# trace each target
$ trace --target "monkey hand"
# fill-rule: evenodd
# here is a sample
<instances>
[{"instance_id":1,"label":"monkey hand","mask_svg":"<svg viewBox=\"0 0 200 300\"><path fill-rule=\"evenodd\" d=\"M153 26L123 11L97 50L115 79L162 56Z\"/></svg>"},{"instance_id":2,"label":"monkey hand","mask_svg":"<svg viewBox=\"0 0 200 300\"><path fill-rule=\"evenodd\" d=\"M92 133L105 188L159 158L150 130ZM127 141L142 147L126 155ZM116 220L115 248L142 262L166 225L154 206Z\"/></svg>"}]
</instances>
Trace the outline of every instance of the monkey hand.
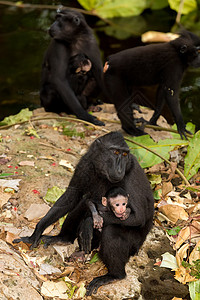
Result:
<instances>
[{"instance_id":1,"label":"monkey hand","mask_svg":"<svg viewBox=\"0 0 200 300\"><path fill-rule=\"evenodd\" d=\"M95 215L93 218L93 220L94 228L99 229L101 229L103 226L103 217L102 217L99 215Z\"/></svg>"},{"instance_id":2,"label":"monkey hand","mask_svg":"<svg viewBox=\"0 0 200 300\"><path fill-rule=\"evenodd\" d=\"M120 220L124 220L128 219L129 215L130 217L131 209L129 208L128 207L124 213L123 214L121 218L120 216Z\"/></svg>"}]
</instances>

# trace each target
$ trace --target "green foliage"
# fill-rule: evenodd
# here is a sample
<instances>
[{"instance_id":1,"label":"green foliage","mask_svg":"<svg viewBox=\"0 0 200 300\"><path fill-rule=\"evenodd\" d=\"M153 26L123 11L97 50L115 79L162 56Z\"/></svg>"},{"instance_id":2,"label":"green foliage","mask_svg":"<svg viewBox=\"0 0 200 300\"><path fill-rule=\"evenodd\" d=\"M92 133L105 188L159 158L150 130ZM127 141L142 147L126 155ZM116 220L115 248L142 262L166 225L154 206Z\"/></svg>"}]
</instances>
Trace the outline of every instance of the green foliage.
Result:
<instances>
[{"instance_id":1,"label":"green foliage","mask_svg":"<svg viewBox=\"0 0 200 300\"><path fill-rule=\"evenodd\" d=\"M143 135L145 136L133 137L131 138L132 140L137 142L145 146L149 149L153 150L156 153L162 155L165 159L169 159L169 152L173 150L175 147L179 147L184 145L188 145L189 142L185 140L177 139L171 139L161 140L157 143L152 140L149 135ZM145 149L130 142L127 142L130 148L132 153L136 156L142 168L147 168L162 162L163 160L159 157Z\"/></svg>"},{"instance_id":2,"label":"green foliage","mask_svg":"<svg viewBox=\"0 0 200 300\"><path fill-rule=\"evenodd\" d=\"M187 179L189 179L194 175L195 175L200 167L200 131L198 131L194 136L194 137L190 139L190 141L185 158L184 175L185 175Z\"/></svg>"},{"instance_id":3,"label":"green foliage","mask_svg":"<svg viewBox=\"0 0 200 300\"><path fill-rule=\"evenodd\" d=\"M133 16L137 16L141 14L145 9L149 8L153 10L157 10L162 9L170 4L170 8L178 12L179 10L181 0L153 0L155 1L147 0L123 0L125 1L117 0L77 0L83 7L85 9L92 12L102 18L126 17ZM197 9L197 4L196 0L185 0L181 13L183 14L187 14Z\"/></svg>"},{"instance_id":4,"label":"green foliage","mask_svg":"<svg viewBox=\"0 0 200 300\"><path fill-rule=\"evenodd\" d=\"M32 115L32 111L28 111L30 110L27 108L23 109L18 113L19 114L9 116L4 118L0 123L0 126L7 125L11 125L19 123L24 121L28 121L31 117Z\"/></svg>"},{"instance_id":5,"label":"green foliage","mask_svg":"<svg viewBox=\"0 0 200 300\"><path fill-rule=\"evenodd\" d=\"M146 22L143 16L139 15L140 16L133 16L120 18L120 17L113 18L112 23L113 21L113 26L107 26L101 27L106 24L99 20L98 24L100 29L99 31L104 31L106 35L114 37L119 40L124 40L134 35L140 35L147 30L147 26Z\"/></svg>"},{"instance_id":6,"label":"green foliage","mask_svg":"<svg viewBox=\"0 0 200 300\"><path fill-rule=\"evenodd\" d=\"M85 133L83 132L78 132L75 127L75 125L71 124L66 127L67 126L63 125L63 133L64 135L72 137L72 136L76 136L76 137L78 136L82 138L86 137L85 136Z\"/></svg>"},{"instance_id":7,"label":"green foliage","mask_svg":"<svg viewBox=\"0 0 200 300\"><path fill-rule=\"evenodd\" d=\"M178 226L171 229L168 229L166 230L169 236L170 235L177 235L178 233L181 229L181 228L182 227Z\"/></svg>"},{"instance_id":8,"label":"green foliage","mask_svg":"<svg viewBox=\"0 0 200 300\"><path fill-rule=\"evenodd\" d=\"M188 270L189 270L191 276L195 277L196 279L200 279L200 259L196 259L198 260L192 262L192 264L189 263L185 261L182 261L182 266Z\"/></svg>"},{"instance_id":9,"label":"green foliage","mask_svg":"<svg viewBox=\"0 0 200 300\"><path fill-rule=\"evenodd\" d=\"M192 11L197 9L197 4L196 0L184 0L183 8L182 9L181 13L183 14L187 14L191 12ZM172 9L178 12L179 11L179 7L180 7L181 0L168 0L169 4L171 8Z\"/></svg>"},{"instance_id":10,"label":"green foliage","mask_svg":"<svg viewBox=\"0 0 200 300\"><path fill-rule=\"evenodd\" d=\"M139 15L144 11L144 9L148 8L146 0L139 0L141 1L135 0L122 0L124 1L118 0L78 0L79 3L87 10L93 11L94 13L102 18L111 18L121 16L121 17L125 17Z\"/></svg>"},{"instance_id":11,"label":"green foliage","mask_svg":"<svg viewBox=\"0 0 200 300\"><path fill-rule=\"evenodd\" d=\"M99 258L98 253L95 253L94 255L89 262L91 264L95 263L95 262L99 261Z\"/></svg>"},{"instance_id":12,"label":"green foliage","mask_svg":"<svg viewBox=\"0 0 200 300\"><path fill-rule=\"evenodd\" d=\"M60 188L56 186L52 186L54 187L48 189L46 195L44 197L45 201L49 202L54 204L65 191L65 189L60 189Z\"/></svg>"},{"instance_id":13,"label":"green foliage","mask_svg":"<svg viewBox=\"0 0 200 300\"><path fill-rule=\"evenodd\" d=\"M159 0L155 1L157 0L151 1L153 0L147 0L148 6L148 8L151 8L153 10L157 10L162 9L168 6L168 0Z\"/></svg>"},{"instance_id":14,"label":"green foliage","mask_svg":"<svg viewBox=\"0 0 200 300\"><path fill-rule=\"evenodd\" d=\"M14 175L13 173L1 173L0 175L0 179Z\"/></svg>"},{"instance_id":15,"label":"green foliage","mask_svg":"<svg viewBox=\"0 0 200 300\"><path fill-rule=\"evenodd\" d=\"M189 289L191 300L200 300L200 281L198 280L199 281L195 281L189 282Z\"/></svg>"}]
</instances>

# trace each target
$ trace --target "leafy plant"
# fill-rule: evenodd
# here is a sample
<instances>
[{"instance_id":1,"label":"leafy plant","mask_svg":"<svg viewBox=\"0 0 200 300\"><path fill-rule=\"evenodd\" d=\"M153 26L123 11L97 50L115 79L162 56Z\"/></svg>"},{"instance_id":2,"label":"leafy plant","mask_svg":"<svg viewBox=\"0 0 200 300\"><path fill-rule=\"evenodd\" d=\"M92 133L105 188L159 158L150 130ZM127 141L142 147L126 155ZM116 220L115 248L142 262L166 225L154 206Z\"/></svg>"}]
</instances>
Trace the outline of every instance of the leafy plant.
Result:
<instances>
[{"instance_id":1,"label":"leafy plant","mask_svg":"<svg viewBox=\"0 0 200 300\"><path fill-rule=\"evenodd\" d=\"M200 279L200 259L195 260L197 261L193 261L193 263L191 264L185 261L182 261L182 266L188 270L190 271L190 275L196 278L196 279Z\"/></svg>"},{"instance_id":2,"label":"leafy plant","mask_svg":"<svg viewBox=\"0 0 200 300\"><path fill-rule=\"evenodd\" d=\"M66 128L63 124L63 133L64 135L72 137L72 136L76 136L76 137L78 136L82 138L86 137L85 136L85 133L83 132L78 132L74 126L72 125L68 125Z\"/></svg>"},{"instance_id":3,"label":"leafy plant","mask_svg":"<svg viewBox=\"0 0 200 300\"><path fill-rule=\"evenodd\" d=\"M168 229L166 230L169 236L170 235L177 235L178 233L181 229L181 227L179 226L177 226L171 229Z\"/></svg>"}]
</instances>

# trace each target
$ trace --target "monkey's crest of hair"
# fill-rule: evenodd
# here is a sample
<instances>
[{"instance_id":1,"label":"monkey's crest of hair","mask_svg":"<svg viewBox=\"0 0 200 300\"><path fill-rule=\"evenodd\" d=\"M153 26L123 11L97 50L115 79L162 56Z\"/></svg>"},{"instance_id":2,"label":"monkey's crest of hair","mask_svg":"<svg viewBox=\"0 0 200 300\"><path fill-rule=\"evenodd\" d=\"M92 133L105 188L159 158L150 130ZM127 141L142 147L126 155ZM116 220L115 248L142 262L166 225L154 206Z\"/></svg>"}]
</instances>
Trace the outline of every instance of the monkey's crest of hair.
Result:
<instances>
[{"instance_id":1,"label":"monkey's crest of hair","mask_svg":"<svg viewBox=\"0 0 200 300\"><path fill-rule=\"evenodd\" d=\"M108 145L115 145L119 147L124 148L128 150L129 150L129 148L127 144L124 139L123 135L119 132L117 131L113 131L115 132L111 132L103 136L102 136L94 141L94 142L91 146L94 144L100 144L104 147L108 148Z\"/></svg>"}]
</instances>

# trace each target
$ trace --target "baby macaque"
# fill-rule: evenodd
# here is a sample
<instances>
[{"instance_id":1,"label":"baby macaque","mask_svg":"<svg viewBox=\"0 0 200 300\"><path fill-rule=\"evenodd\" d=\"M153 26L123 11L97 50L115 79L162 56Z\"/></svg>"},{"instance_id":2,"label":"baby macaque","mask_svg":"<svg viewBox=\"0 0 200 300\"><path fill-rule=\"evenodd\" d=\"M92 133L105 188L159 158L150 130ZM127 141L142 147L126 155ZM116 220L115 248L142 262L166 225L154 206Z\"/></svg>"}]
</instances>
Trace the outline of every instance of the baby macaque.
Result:
<instances>
[{"instance_id":1,"label":"baby macaque","mask_svg":"<svg viewBox=\"0 0 200 300\"><path fill-rule=\"evenodd\" d=\"M101 205L97 205L98 211L96 208L95 204L91 201L88 203L90 210L92 214L94 227L100 230L103 226L103 216L105 212L107 212L112 211L116 217L123 221L124 220L126 220L129 216L131 212L131 209L127 207L128 201L128 195L123 188L119 187L114 187L107 191L104 197L102 197L102 203Z\"/></svg>"}]
</instances>

